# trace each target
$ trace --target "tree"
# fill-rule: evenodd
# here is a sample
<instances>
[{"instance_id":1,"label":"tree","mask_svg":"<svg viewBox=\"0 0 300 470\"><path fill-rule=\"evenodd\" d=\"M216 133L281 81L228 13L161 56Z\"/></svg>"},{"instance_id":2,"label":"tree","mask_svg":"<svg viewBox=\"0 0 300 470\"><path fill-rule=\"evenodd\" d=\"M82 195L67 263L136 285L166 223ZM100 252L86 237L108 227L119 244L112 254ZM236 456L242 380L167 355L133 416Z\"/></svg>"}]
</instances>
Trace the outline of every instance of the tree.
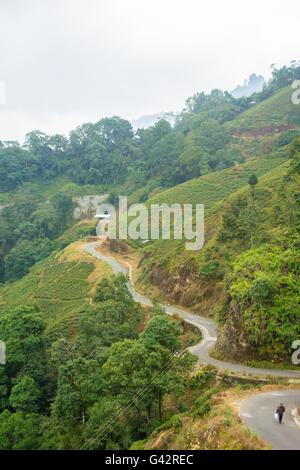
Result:
<instances>
[{"instance_id":1,"label":"tree","mask_svg":"<svg viewBox=\"0 0 300 470\"><path fill-rule=\"evenodd\" d=\"M158 175L162 178L162 182L166 185L170 184L171 173L175 170L178 160L179 155L183 150L183 135L180 139L180 134L176 134L173 132L164 136L153 145L149 152L148 166L148 170L151 176Z\"/></svg>"},{"instance_id":2,"label":"tree","mask_svg":"<svg viewBox=\"0 0 300 470\"><path fill-rule=\"evenodd\" d=\"M39 261L47 257L51 254L52 249L52 245L51 241L47 239L44 239L40 241L20 240L15 247L11 249L11 250L5 259L5 276L6 280L13 281L21 278L29 272L29 268Z\"/></svg>"},{"instance_id":3,"label":"tree","mask_svg":"<svg viewBox=\"0 0 300 470\"><path fill-rule=\"evenodd\" d=\"M45 324L41 316L33 307L25 306L20 306L14 310L1 316L0 321L0 338L6 343L6 355L7 359L6 370L9 378L14 377L26 369L26 375L30 375L39 385L43 383L45 379L45 358L46 340L44 334ZM38 362L36 359L38 356Z\"/></svg>"},{"instance_id":4,"label":"tree","mask_svg":"<svg viewBox=\"0 0 300 470\"><path fill-rule=\"evenodd\" d=\"M129 291L127 287L128 277L123 274L119 274L108 278L103 278L97 285L95 293L93 297L93 301L97 303L109 302L113 301L116 305L115 306L115 318L118 318L119 323L121 323L125 320L126 316L135 312L135 317L138 321L138 317L142 312L138 303L135 302L132 295Z\"/></svg>"},{"instance_id":5,"label":"tree","mask_svg":"<svg viewBox=\"0 0 300 470\"><path fill-rule=\"evenodd\" d=\"M116 208L120 207L119 206L119 196L116 191L111 191L107 200L108 203L112 205Z\"/></svg>"},{"instance_id":6,"label":"tree","mask_svg":"<svg viewBox=\"0 0 300 470\"><path fill-rule=\"evenodd\" d=\"M195 177L201 176L209 172L209 167L208 162L209 156L200 147L188 145L182 153L179 158L179 171L177 170L174 175L175 177L175 181L180 183L189 179Z\"/></svg>"},{"instance_id":7,"label":"tree","mask_svg":"<svg viewBox=\"0 0 300 470\"><path fill-rule=\"evenodd\" d=\"M23 239L27 240L33 240L37 234L37 231L35 226L31 223L27 221L24 221L14 230L13 235L17 241Z\"/></svg>"},{"instance_id":8,"label":"tree","mask_svg":"<svg viewBox=\"0 0 300 470\"><path fill-rule=\"evenodd\" d=\"M258 228L260 219L260 214L257 206L252 202L242 209L239 215L237 231L236 235L242 242L245 247L246 243L250 240L252 249L254 246L254 240L257 233Z\"/></svg>"},{"instance_id":9,"label":"tree","mask_svg":"<svg viewBox=\"0 0 300 470\"><path fill-rule=\"evenodd\" d=\"M254 189L255 187L258 183L258 179L256 175L255 174L251 174L249 178L248 183L250 185L251 189L252 199L254 199Z\"/></svg>"},{"instance_id":10,"label":"tree","mask_svg":"<svg viewBox=\"0 0 300 470\"><path fill-rule=\"evenodd\" d=\"M170 320L167 316L157 315L148 322L147 327L140 337L139 341L143 343L149 351L153 353L149 360L152 371L155 375L155 389L158 400L158 406L159 420L162 421L162 402L163 394L173 388L174 398L174 405L176 410L177 404L176 398L177 394L176 389L182 378L176 373L174 363L174 355L180 350L181 342L179 338L181 331L177 323Z\"/></svg>"},{"instance_id":11,"label":"tree","mask_svg":"<svg viewBox=\"0 0 300 470\"><path fill-rule=\"evenodd\" d=\"M59 215L51 204L45 203L41 203L35 211L31 213L30 219L32 223L36 229L37 235L39 239L44 238L48 238L52 240L59 234L58 226L59 224Z\"/></svg>"},{"instance_id":12,"label":"tree","mask_svg":"<svg viewBox=\"0 0 300 470\"><path fill-rule=\"evenodd\" d=\"M72 197L63 191L61 190L56 193L52 196L51 201L58 215L60 222L61 227L61 231L62 233L67 224L68 220L72 217L73 211L75 206L72 200Z\"/></svg>"},{"instance_id":13,"label":"tree","mask_svg":"<svg viewBox=\"0 0 300 470\"><path fill-rule=\"evenodd\" d=\"M132 317L126 304L122 304L112 301L105 301L93 308L88 309L80 318L78 328L78 340L84 347L85 354L89 355L94 354L103 353L103 349L110 347L112 343L122 340L126 338L136 339L138 335L137 332L137 326L141 318L141 310L137 304L132 310Z\"/></svg>"},{"instance_id":14,"label":"tree","mask_svg":"<svg viewBox=\"0 0 300 470\"><path fill-rule=\"evenodd\" d=\"M128 449L132 442L131 430L127 423L123 418L122 414L118 414L119 404L117 399L111 396L101 397L94 406L88 410L89 419L85 428L84 433L85 440L84 444L84 448L98 450L102 450L107 449L112 450Z\"/></svg>"},{"instance_id":15,"label":"tree","mask_svg":"<svg viewBox=\"0 0 300 470\"><path fill-rule=\"evenodd\" d=\"M191 400L190 377L190 373L194 368L195 364L198 360L197 356L193 355L186 349L182 354L179 354L174 357L173 370L180 374L180 379L178 380L180 388L181 391L182 387L181 377L183 376L185 380L185 385L187 389L187 408L190 412L191 406ZM176 403L178 391L174 390L174 404L176 410Z\"/></svg>"},{"instance_id":16,"label":"tree","mask_svg":"<svg viewBox=\"0 0 300 470\"><path fill-rule=\"evenodd\" d=\"M87 413L87 409L96 402L104 387L101 370L97 361L93 360L89 360L79 357L60 366L58 372L58 385L56 398L52 408L52 413L68 425L72 426L72 423L80 423L85 424Z\"/></svg>"},{"instance_id":17,"label":"tree","mask_svg":"<svg viewBox=\"0 0 300 470\"><path fill-rule=\"evenodd\" d=\"M40 429L40 416L37 414L27 414L25 415L21 412L12 413L7 409L0 414L0 450L35 450L40 449L43 441L42 433Z\"/></svg>"},{"instance_id":18,"label":"tree","mask_svg":"<svg viewBox=\"0 0 300 470\"><path fill-rule=\"evenodd\" d=\"M152 318L153 317L159 315L166 315L165 308L161 305L160 304L158 299L154 299L153 301L153 305L151 313Z\"/></svg>"},{"instance_id":19,"label":"tree","mask_svg":"<svg viewBox=\"0 0 300 470\"><path fill-rule=\"evenodd\" d=\"M8 402L8 379L5 368L4 366L0 366L0 412L4 410L7 406Z\"/></svg>"},{"instance_id":20,"label":"tree","mask_svg":"<svg viewBox=\"0 0 300 470\"><path fill-rule=\"evenodd\" d=\"M119 403L124 408L120 410L121 415L126 411L123 418L126 418L128 406L131 411L135 410L141 418L146 408L146 422L149 424L151 417L151 411L154 398L151 386L147 386L151 383L151 370L147 365L147 350L144 344L138 341L130 340L127 339L122 342L117 342L112 345L109 358L103 367L104 380L107 385L109 392L112 396L116 397Z\"/></svg>"},{"instance_id":21,"label":"tree","mask_svg":"<svg viewBox=\"0 0 300 470\"><path fill-rule=\"evenodd\" d=\"M243 197L239 197L229 205L224 214L222 220L222 225L217 239L221 242L230 241L236 239L240 240L244 247L250 240L252 248L254 245L254 241L258 228L261 217L258 207L253 201L249 201Z\"/></svg>"},{"instance_id":22,"label":"tree","mask_svg":"<svg viewBox=\"0 0 300 470\"><path fill-rule=\"evenodd\" d=\"M290 175L300 174L300 138L298 138L293 140L291 144L289 146L288 154L290 159L292 159L291 166Z\"/></svg>"},{"instance_id":23,"label":"tree","mask_svg":"<svg viewBox=\"0 0 300 470\"><path fill-rule=\"evenodd\" d=\"M185 139L200 148L204 152L210 155L214 155L218 150L222 149L230 142L231 138L229 131L228 131L215 120L211 119L201 123L202 124Z\"/></svg>"},{"instance_id":24,"label":"tree","mask_svg":"<svg viewBox=\"0 0 300 470\"><path fill-rule=\"evenodd\" d=\"M39 389L32 378L27 376L23 376L21 380L13 387L9 398L9 402L12 407L17 411L22 411L27 414L37 412L39 411L39 407L40 393Z\"/></svg>"},{"instance_id":25,"label":"tree","mask_svg":"<svg viewBox=\"0 0 300 470\"><path fill-rule=\"evenodd\" d=\"M248 336L252 344L257 345L257 353L265 358L269 357L273 360L285 358L290 358L291 338L299 338L300 330L298 302L299 290L299 238L293 238L284 231L286 235L283 239L277 240L273 238L271 243L265 243L256 248L246 251L235 259L228 285L228 289L230 296L231 308L227 309L228 315L237 317L239 323Z\"/></svg>"},{"instance_id":26,"label":"tree","mask_svg":"<svg viewBox=\"0 0 300 470\"><path fill-rule=\"evenodd\" d=\"M169 319L167 316L160 315L152 318L148 323L146 328L140 337L140 341L146 345L148 349L157 350L165 352L167 358L170 354L174 353L180 349L181 343L179 338L181 331L177 323Z\"/></svg>"}]
</instances>

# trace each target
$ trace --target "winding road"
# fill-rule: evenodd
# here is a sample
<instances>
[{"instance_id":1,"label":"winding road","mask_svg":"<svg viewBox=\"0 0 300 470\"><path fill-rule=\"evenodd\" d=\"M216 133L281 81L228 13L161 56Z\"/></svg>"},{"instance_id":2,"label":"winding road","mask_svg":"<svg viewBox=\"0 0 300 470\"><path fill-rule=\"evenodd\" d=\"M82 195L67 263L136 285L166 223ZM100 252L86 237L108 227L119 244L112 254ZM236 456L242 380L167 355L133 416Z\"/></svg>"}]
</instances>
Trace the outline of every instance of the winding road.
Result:
<instances>
[{"instance_id":1,"label":"winding road","mask_svg":"<svg viewBox=\"0 0 300 470\"><path fill-rule=\"evenodd\" d=\"M263 393L251 396L242 402L240 408L240 416L247 426L247 427L256 432L259 436L272 445L275 450L300 450L300 429L296 424L292 415L292 410L299 406L300 398L300 390L283 390L267 393ZM283 417L283 421L281 425L275 421L274 414L281 401L285 404L286 411Z\"/></svg>"},{"instance_id":2,"label":"winding road","mask_svg":"<svg viewBox=\"0 0 300 470\"><path fill-rule=\"evenodd\" d=\"M286 377L300 378L300 371L256 368L251 367L240 364L236 364L217 360L209 356L209 352L215 345L217 338L217 324L211 320L188 312L177 307L173 307L169 305L161 304L164 308L167 314L173 314L176 312L188 323L192 324L201 330L203 339L201 342L189 348L190 352L196 355L200 361L206 364L210 364L220 368L236 372L251 374L268 375ZM128 263L128 269L123 265L114 259L106 256L97 251L96 248L101 242L92 242L85 245L84 250L88 253L108 263L116 274L121 273L128 275L130 279L127 283L127 287L133 296L135 300L145 305L152 305L151 300L145 297L134 290L131 280L131 267Z\"/></svg>"},{"instance_id":3,"label":"winding road","mask_svg":"<svg viewBox=\"0 0 300 470\"><path fill-rule=\"evenodd\" d=\"M255 431L264 439L277 449L300 449L300 430L296 425L291 414L291 409L299 405L300 399L300 390L283 390L266 394L264 393L252 396L246 399L241 403L240 414L242 419L249 428ZM243 365L220 361L209 356L209 352L215 345L217 338L217 324L211 320L191 313L176 307L162 304L167 314L179 313L182 318L187 322L195 326L201 330L203 338L201 342L189 348L190 352L196 355L200 361L206 364L210 364L226 370L248 374L270 375L278 377L287 377L300 378L300 371L256 368ZM130 276L126 286L133 296L135 300L145 305L152 305L151 300L145 297L134 290L131 280L132 278L131 267L128 263L128 269L113 258L108 257L97 251L96 248L101 242L90 242L84 246L84 250L91 255L108 263L112 268L115 274L122 273ZM274 413L280 401L285 402L287 411L284 416L284 424L280 425L274 421Z\"/></svg>"}]
</instances>

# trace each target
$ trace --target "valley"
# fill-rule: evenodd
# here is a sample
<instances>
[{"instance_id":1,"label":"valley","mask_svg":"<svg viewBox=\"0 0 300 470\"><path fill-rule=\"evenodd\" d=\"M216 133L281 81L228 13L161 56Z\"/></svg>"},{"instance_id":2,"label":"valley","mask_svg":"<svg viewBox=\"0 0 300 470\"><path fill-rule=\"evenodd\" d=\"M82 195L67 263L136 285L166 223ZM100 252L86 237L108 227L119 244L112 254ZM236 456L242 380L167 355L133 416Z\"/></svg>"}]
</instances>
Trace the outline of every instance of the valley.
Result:
<instances>
[{"instance_id":1,"label":"valley","mask_svg":"<svg viewBox=\"0 0 300 470\"><path fill-rule=\"evenodd\" d=\"M296 63L273 71L272 77L263 90L248 97L235 98L224 91L199 92L187 99L186 106L173 122L161 119L148 128L133 130L129 122L117 116L81 125L67 135L48 135L39 131L29 132L23 145L16 142L1 142L0 152L0 339L6 343L7 363L0 366L0 449L62 450L223 449L287 449L296 447L298 432L290 411L300 404L299 365L293 362L293 344L300 338L300 195L300 108L291 102L291 81L300 77L300 66ZM205 204L204 247L198 250L186 250L186 236L175 240L175 219L171 217L170 239L148 237L119 239L120 219L116 225L117 236L99 238L95 214L103 201L120 215L119 198L126 194L129 204L143 204L149 214L152 205ZM276 397L287 402L286 426L288 430L280 445L279 428L272 427ZM196 214L194 210L192 220L195 229Z\"/></svg>"}]
</instances>

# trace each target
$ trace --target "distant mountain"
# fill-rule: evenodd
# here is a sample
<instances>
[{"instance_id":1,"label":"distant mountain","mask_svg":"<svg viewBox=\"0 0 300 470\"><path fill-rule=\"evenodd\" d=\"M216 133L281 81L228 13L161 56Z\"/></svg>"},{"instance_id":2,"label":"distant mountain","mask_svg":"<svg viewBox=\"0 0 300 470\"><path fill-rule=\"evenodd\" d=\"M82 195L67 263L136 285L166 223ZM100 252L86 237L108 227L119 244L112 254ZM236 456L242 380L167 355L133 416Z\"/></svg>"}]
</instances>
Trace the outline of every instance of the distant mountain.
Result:
<instances>
[{"instance_id":1,"label":"distant mountain","mask_svg":"<svg viewBox=\"0 0 300 470\"><path fill-rule=\"evenodd\" d=\"M235 89L231 91L232 96L235 98L245 97L250 96L254 93L259 92L262 90L265 83L264 77L261 75L257 75L254 73L249 76L249 80L245 79L243 85L238 85Z\"/></svg>"},{"instance_id":2,"label":"distant mountain","mask_svg":"<svg viewBox=\"0 0 300 470\"><path fill-rule=\"evenodd\" d=\"M154 125L158 120L164 119L166 120L173 126L176 117L177 116L172 113L167 113L161 112L161 113L150 115L145 115L135 120L132 120L131 123L134 130L136 130L140 128L147 128Z\"/></svg>"}]
</instances>

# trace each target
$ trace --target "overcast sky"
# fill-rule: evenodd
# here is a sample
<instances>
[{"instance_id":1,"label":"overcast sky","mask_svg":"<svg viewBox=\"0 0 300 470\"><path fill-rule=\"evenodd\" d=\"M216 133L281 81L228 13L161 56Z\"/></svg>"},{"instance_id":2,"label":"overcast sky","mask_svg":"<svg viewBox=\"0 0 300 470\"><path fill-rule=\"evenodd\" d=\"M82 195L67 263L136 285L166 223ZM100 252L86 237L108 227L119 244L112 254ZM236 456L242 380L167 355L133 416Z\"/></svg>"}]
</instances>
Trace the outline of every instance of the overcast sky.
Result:
<instances>
[{"instance_id":1,"label":"overcast sky","mask_svg":"<svg viewBox=\"0 0 300 470\"><path fill-rule=\"evenodd\" d=\"M22 140L26 132L36 129L49 133L65 133L83 122L95 121L104 116L119 115L128 119L163 111L176 111L182 109L186 98L198 91L218 88L231 90L253 72L269 77L271 63L282 65L299 58L300 0L254 0L245 2L241 0L8 0L0 0L0 103L3 96L3 82L6 86L6 104L0 104L0 140L11 139Z\"/></svg>"}]
</instances>

